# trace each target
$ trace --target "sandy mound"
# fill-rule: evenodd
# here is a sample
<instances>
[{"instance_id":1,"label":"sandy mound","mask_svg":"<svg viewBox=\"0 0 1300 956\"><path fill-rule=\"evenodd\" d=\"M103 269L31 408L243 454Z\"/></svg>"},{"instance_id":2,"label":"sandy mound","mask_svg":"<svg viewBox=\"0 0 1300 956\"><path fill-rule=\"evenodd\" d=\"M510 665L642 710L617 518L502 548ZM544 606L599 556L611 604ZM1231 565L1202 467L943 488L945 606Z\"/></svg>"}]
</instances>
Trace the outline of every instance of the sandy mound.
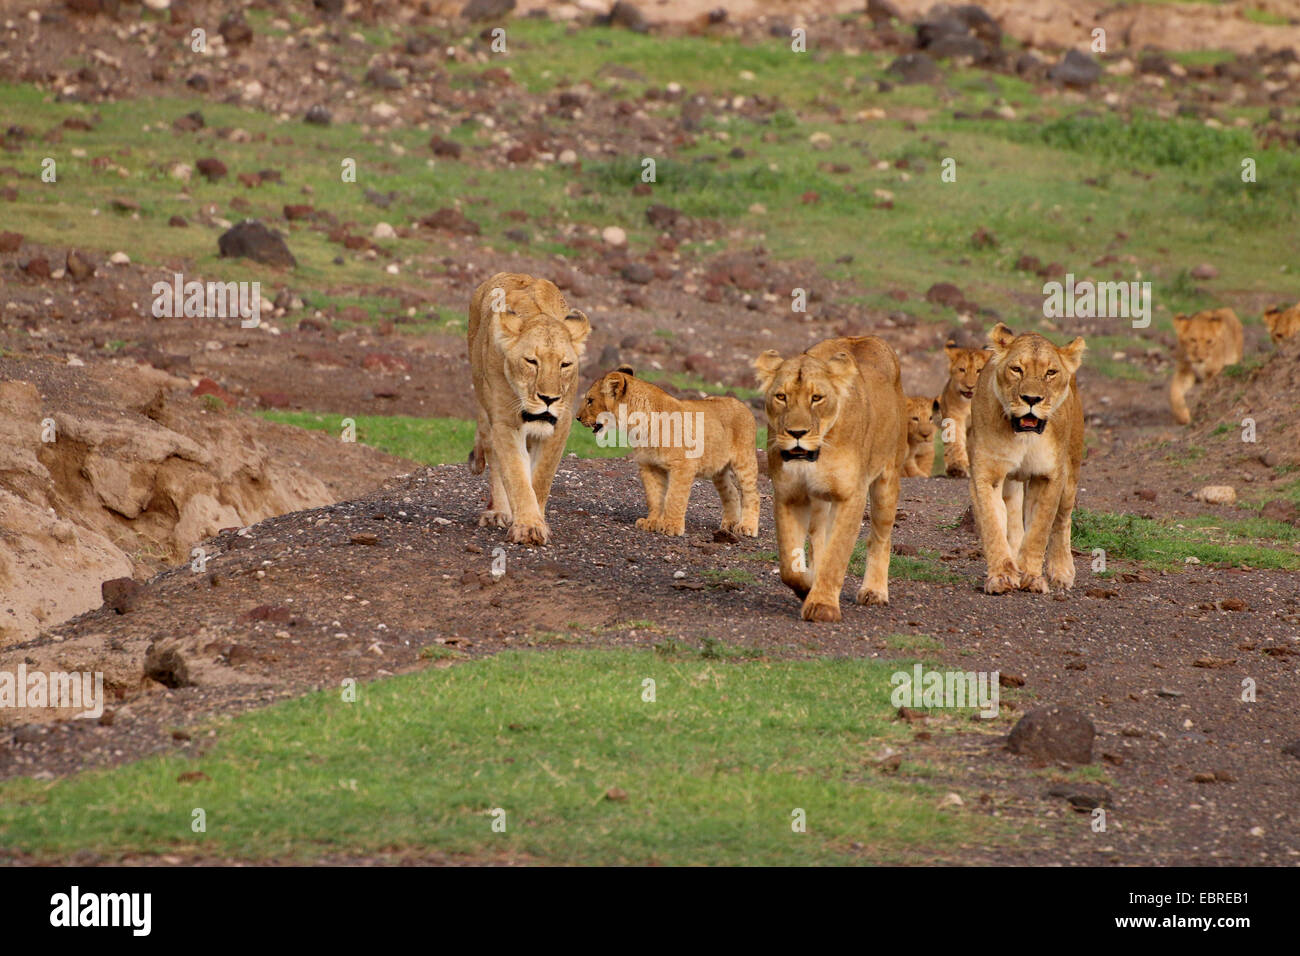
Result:
<instances>
[{"instance_id":1,"label":"sandy mound","mask_svg":"<svg viewBox=\"0 0 1300 956\"><path fill-rule=\"evenodd\" d=\"M1280 466L1300 466L1300 380L1300 337L1293 337L1266 354L1263 364L1242 375L1223 375L1200 390L1192 420L1198 424L1197 434L1207 433L1224 423L1240 430L1244 418L1253 418L1255 425L1257 444L1249 447L1268 457L1268 464Z\"/></svg>"},{"instance_id":2,"label":"sandy mound","mask_svg":"<svg viewBox=\"0 0 1300 956\"><path fill-rule=\"evenodd\" d=\"M162 567L190 561L192 547L224 528L246 526L271 516L324 505L374 486L384 477L409 469L399 460L319 435L305 435L238 413L215 410L190 397L191 382L145 366L118 365L83 368L53 364L0 362L0 594L0 646L30 637L43 628L100 605L102 581L125 576L146 577ZM321 464L334 458L333 470Z\"/></svg>"}]
</instances>

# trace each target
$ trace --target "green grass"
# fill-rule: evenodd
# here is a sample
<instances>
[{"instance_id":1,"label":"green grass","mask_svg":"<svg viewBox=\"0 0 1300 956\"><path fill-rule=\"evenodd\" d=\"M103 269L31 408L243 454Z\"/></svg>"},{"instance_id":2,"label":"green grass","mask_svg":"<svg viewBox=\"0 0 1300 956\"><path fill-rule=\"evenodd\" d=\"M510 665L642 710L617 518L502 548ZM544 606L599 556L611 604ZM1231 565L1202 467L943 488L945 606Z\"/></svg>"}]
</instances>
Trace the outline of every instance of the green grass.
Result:
<instances>
[{"instance_id":1,"label":"green grass","mask_svg":"<svg viewBox=\"0 0 1300 956\"><path fill-rule=\"evenodd\" d=\"M983 817L938 810L940 792L923 783L883 777L863 767L869 754L910 735L892 719L890 676L901 664L853 660L735 662L717 658L682 660L648 651L571 651L514 652L364 685L355 704L333 690L282 703L218 724L214 747L202 757L166 756L50 782L19 779L0 784L0 845L43 859L85 850L109 856L192 852L226 858L310 861L323 855L440 852L476 859L523 858L549 863L716 864L792 865L960 858L963 847L994 844L1009 831ZM791 813L798 807L807 813L807 833L791 832ZM192 809L206 812L206 833L191 832ZM505 810L506 832L492 832L492 810ZM642 701L644 679L655 680L655 702ZM189 770L207 775L196 782L177 781ZM604 798L615 786L628 795L622 801Z\"/></svg>"},{"instance_id":2,"label":"green grass","mask_svg":"<svg viewBox=\"0 0 1300 956\"><path fill-rule=\"evenodd\" d=\"M927 549L921 549L916 556L894 554L890 556L890 580L908 580L942 584L956 584L964 581L961 576L947 570L943 565L937 552ZM867 543L865 539L859 539L855 546L849 566L849 574L860 575L865 574L865 559Z\"/></svg>"},{"instance_id":3,"label":"green grass","mask_svg":"<svg viewBox=\"0 0 1300 956\"><path fill-rule=\"evenodd\" d=\"M351 416L356 424L356 438L358 442L424 465L433 465L465 462L472 448L475 430L475 422L451 418L418 418L406 416ZM341 434L343 416L300 411L259 411L257 415L269 420L297 427ZM591 432L575 423L571 429L565 451L583 458L622 457L629 451L625 448L599 446Z\"/></svg>"},{"instance_id":4,"label":"green grass","mask_svg":"<svg viewBox=\"0 0 1300 956\"><path fill-rule=\"evenodd\" d=\"M943 646L942 642L929 635L919 634L895 634L887 636L885 640L886 646L893 650L912 651L940 650Z\"/></svg>"},{"instance_id":5,"label":"green grass","mask_svg":"<svg viewBox=\"0 0 1300 956\"><path fill-rule=\"evenodd\" d=\"M1300 531L1288 525L1264 519L1220 519L1209 516L1165 522L1141 517L1075 509L1073 523L1073 547L1085 551L1101 548L1106 552L1108 561L1127 560L1162 569L1183 568L1186 557L1195 557L1203 565L1293 570L1300 568L1300 553L1266 546L1256 542L1262 538L1292 542L1300 539Z\"/></svg>"}]
</instances>

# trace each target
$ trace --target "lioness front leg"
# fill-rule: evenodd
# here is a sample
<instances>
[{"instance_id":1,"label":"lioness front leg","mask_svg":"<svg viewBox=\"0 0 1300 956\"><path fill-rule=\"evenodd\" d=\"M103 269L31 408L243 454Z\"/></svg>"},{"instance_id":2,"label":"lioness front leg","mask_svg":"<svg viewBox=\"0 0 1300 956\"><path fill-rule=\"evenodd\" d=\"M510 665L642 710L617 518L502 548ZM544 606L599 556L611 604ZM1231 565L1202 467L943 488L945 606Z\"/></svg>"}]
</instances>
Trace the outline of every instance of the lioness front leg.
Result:
<instances>
[{"instance_id":1,"label":"lioness front leg","mask_svg":"<svg viewBox=\"0 0 1300 956\"><path fill-rule=\"evenodd\" d=\"M815 622L831 622L841 620L839 598L853 549L860 531L866 495L860 492L849 499L832 502L820 519L825 525L816 544L813 585L804 601L801 611L802 619Z\"/></svg>"},{"instance_id":2,"label":"lioness front leg","mask_svg":"<svg viewBox=\"0 0 1300 956\"><path fill-rule=\"evenodd\" d=\"M531 483L530 460L522 433L505 425L493 428L494 474L500 476L512 516L509 533L509 540L516 543L543 545L549 542L550 530L543 518Z\"/></svg>"},{"instance_id":3,"label":"lioness front leg","mask_svg":"<svg viewBox=\"0 0 1300 956\"><path fill-rule=\"evenodd\" d=\"M867 547L866 568L862 585L856 596L856 602L861 605L887 605L889 601L888 594L888 576L891 552L892 529L895 522L899 484L898 475L891 473L877 477L870 487L870 511L871 529Z\"/></svg>"},{"instance_id":4,"label":"lioness front leg","mask_svg":"<svg viewBox=\"0 0 1300 956\"><path fill-rule=\"evenodd\" d=\"M572 420L566 415L561 415L552 435L543 440L535 456L530 455L531 467L531 482L539 513L544 520L549 495L559 463L562 459Z\"/></svg>"},{"instance_id":5,"label":"lioness front leg","mask_svg":"<svg viewBox=\"0 0 1300 956\"><path fill-rule=\"evenodd\" d=\"M685 518L691 490L695 475L695 467L689 463L683 466L672 467L668 473L664 499L662 525L661 532L671 536L680 536L685 534Z\"/></svg>"},{"instance_id":6,"label":"lioness front leg","mask_svg":"<svg viewBox=\"0 0 1300 956\"><path fill-rule=\"evenodd\" d=\"M1048 547L1047 564L1047 578L1051 586L1066 589L1073 588L1076 572L1071 546L1072 526L1072 511L1076 501L1077 483L1067 486L1061 497L1057 510Z\"/></svg>"},{"instance_id":7,"label":"lioness front leg","mask_svg":"<svg viewBox=\"0 0 1300 956\"><path fill-rule=\"evenodd\" d=\"M652 465L644 464L639 467L647 502L647 517L636 520L635 524L638 529L655 532L661 530L666 484L666 475L664 471Z\"/></svg>"},{"instance_id":8,"label":"lioness front leg","mask_svg":"<svg viewBox=\"0 0 1300 956\"><path fill-rule=\"evenodd\" d=\"M971 481L972 506L986 564L985 593L1001 594L1018 588L1020 580L1020 572L1006 539L1006 505L1002 496L1002 486L1006 476L993 466L981 463L976 469Z\"/></svg>"},{"instance_id":9,"label":"lioness front leg","mask_svg":"<svg viewBox=\"0 0 1300 956\"><path fill-rule=\"evenodd\" d=\"M1178 423L1186 425L1190 422L1190 413L1186 401L1186 394L1195 383L1195 376L1189 369L1177 368L1171 382L1169 394L1172 415Z\"/></svg>"},{"instance_id":10,"label":"lioness front leg","mask_svg":"<svg viewBox=\"0 0 1300 956\"><path fill-rule=\"evenodd\" d=\"M944 461L946 474L950 477L968 477L970 466L967 447L966 436L965 419L957 419L953 417L954 426L951 431L952 442L945 440L944 449Z\"/></svg>"},{"instance_id":11,"label":"lioness front leg","mask_svg":"<svg viewBox=\"0 0 1300 956\"><path fill-rule=\"evenodd\" d=\"M490 498L487 508L479 514L478 523L479 527L489 527L508 528L512 521L512 513L510 503L502 476L502 467L492 446L488 444L485 451L485 460L489 472L490 488Z\"/></svg>"},{"instance_id":12,"label":"lioness front leg","mask_svg":"<svg viewBox=\"0 0 1300 956\"><path fill-rule=\"evenodd\" d=\"M778 494L774 500L774 518L781 580L801 599L806 597L812 586L812 576L808 569L805 545L807 539L810 514L809 501L794 504L781 499Z\"/></svg>"},{"instance_id":13,"label":"lioness front leg","mask_svg":"<svg viewBox=\"0 0 1300 956\"><path fill-rule=\"evenodd\" d=\"M1045 594L1050 588L1042 574L1043 562L1049 533L1056 517L1063 487L1062 480L1037 476L1029 479L1026 484L1025 495L1026 511L1030 513L1030 521L1020 548L1017 563L1021 571L1019 589Z\"/></svg>"}]
</instances>

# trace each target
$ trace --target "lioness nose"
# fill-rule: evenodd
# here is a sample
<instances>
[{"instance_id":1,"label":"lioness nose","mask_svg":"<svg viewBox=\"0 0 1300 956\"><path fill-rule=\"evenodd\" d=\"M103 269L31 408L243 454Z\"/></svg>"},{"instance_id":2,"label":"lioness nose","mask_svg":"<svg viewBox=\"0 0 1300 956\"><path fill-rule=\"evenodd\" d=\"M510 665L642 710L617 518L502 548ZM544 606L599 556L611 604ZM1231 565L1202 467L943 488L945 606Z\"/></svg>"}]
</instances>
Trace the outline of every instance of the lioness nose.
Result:
<instances>
[{"instance_id":1,"label":"lioness nose","mask_svg":"<svg viewBox=\"0 0 1300 956\"><path fill-rule=\"evenodd\" d=\"M560 397L558 396L550 396L538 393L538 398L544 402L548 406L558 401Z\"/></svg>"},{"instance_id":2,"label":"lioness nose","mask_svg":"<svg viewBox=\"0 0 1300 956\"><path fill-rule=\"evenodd\" d=\"M1020 397L1022 401L1031 406L1041 401L1042 397L1038 396L1021 395Z\"/></svg>"},{"instance_id":3,"label":"lioness nose","mask_svg":"<svg viewBox=\"0 0 1300 956\"><path fill-rule=\"evenodd\" d=\"M787 433L796 440L808 433L808 429L787 429Z\"/></svg>"}]
</instances>

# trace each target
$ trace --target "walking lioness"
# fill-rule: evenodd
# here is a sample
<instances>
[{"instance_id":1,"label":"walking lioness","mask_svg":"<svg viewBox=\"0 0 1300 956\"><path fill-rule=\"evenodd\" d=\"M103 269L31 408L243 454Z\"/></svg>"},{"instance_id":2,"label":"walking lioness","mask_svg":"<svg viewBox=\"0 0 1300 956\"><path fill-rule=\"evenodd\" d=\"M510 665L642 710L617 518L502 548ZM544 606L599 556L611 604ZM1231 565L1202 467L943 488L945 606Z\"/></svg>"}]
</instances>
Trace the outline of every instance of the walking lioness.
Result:
<instances>
[{"instance_id":1,"label":"walking lioness","mask_svg":"<svg viewBox=\"0 0 1300 956\"><path fill-rule=\"evenodd\" d=\"M550 488L570 430L578 382L579 364L591 326L585 313L569 308L558 288L549 281L522 274L498 273L477 287L469 308L468 341L475 396L478 406L476 435L470 465L475 474L490 468L491 500L479 519L480 526L508 527L512 542L545 545L551 534L544 515Z\"/></svg>"},{"instance_id":2,"label":"walking lioness","mask_svg":"<svg viewBox=\"0 0 1300 956\"><path fill-rule=\"evenodd\" d=\"M882 339L867 336L826 340L794 358L784 359L774 350L765 351L754 363L765 397L768 422L767 465L774 491L774 511L781 579L803 599L801 618L811 621L838 621L841 617L839 597L869 495L871 527L864 580L856 599L858 604L887 604L891 533L895 518L900 476L907 453L906 407L896 354ZM805 540L811 539L812 558L805 558Z\"/></svg>"},{"instance_id":3,"label":"walking lioness","mask_svg":"<svg viewBox=\"0 0 1300 956\"><path fill-rule=\"evenodd\" d=\"M987 566L984 590L993 595L1016 589L1047 593L1050 585L1070 589L1076 576L1071 549L1071 522L1084 446L1082 407L1075 377L1087 345L1080 337L1061 349L1036 332L1017 335L1000 322L988 335L993 352L976 385L967 437L970 457L972 506ZM1042 576L1045 551L1047 555L1047 577Z\"/></svg>"}]
</instances>

